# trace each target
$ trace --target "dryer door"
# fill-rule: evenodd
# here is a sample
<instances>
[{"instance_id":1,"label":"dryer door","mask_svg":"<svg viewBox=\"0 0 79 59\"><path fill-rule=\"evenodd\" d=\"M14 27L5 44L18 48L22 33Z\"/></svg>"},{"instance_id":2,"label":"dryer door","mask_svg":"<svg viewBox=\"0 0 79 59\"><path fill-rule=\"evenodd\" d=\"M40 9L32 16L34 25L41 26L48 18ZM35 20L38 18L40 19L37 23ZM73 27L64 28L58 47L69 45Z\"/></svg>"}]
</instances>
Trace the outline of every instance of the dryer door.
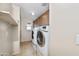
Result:
<instances>
[{"instance_id":1,"label":"dryer door","mask_svg":"<svg viewBox=\"0 0 79 59\"><path fill-rule=\"evenodd\" d=\"M45 43L45 37L41 31L38 31L37 34L37 42L40 47L44 47Z\"/></svg>"},{"instance_id":2,"label":"dryer door","mask_svg":"<svg viewBox=\"0 0 79 59\"><path fill-rule=\"evenodd\" d=\"M34 31L32 31L32 39L34 39Z\"/></svg>"}]
</instances>

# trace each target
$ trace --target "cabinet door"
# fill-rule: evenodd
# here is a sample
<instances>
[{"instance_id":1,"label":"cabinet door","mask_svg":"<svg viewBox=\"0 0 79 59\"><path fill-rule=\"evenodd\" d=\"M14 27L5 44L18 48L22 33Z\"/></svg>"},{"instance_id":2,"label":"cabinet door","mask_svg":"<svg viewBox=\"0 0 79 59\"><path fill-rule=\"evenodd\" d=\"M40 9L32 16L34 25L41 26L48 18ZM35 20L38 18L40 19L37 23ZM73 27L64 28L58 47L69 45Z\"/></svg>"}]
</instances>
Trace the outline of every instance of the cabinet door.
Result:
<instances>
[{"instance_id":1,"label":"cabinet door","mask_svg":"<svg viewBox=\"0 0 79 59\"><path fill-rule=\"evenodd\" d=\"M49 23L49 12L48 11L45 13L36 20L34 21L34 25L48 25Z\"/></svg>"},{"instance_id":2,"label":"cabinet door","mask_svg":"<svg viewBox=\"0 0 79 59\"><path fill-rule=\"evenodd\" d=\"M43 15L41 21L42 21L42 25L48 25L49 23L48 15L44 14L46 15Z\"/></svg>"}]
</instances>

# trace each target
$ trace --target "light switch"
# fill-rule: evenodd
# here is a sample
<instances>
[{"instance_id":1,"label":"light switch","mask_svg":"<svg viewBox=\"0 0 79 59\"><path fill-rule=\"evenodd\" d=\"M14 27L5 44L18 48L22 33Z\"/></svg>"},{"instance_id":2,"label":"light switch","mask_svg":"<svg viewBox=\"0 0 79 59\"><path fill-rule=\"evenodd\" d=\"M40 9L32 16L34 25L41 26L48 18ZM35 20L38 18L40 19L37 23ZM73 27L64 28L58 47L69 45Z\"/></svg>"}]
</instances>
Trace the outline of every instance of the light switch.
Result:
<instances>
[{"instance_id":1,"label":"light switch","mask_svg":"<svg viewBox=\"0 0 79 59\"><path fill-rule=\"evenodd\" d=\"M76 44L79 44L79 34L77 34L76 37Z\"/></svg>"}]
</instances>

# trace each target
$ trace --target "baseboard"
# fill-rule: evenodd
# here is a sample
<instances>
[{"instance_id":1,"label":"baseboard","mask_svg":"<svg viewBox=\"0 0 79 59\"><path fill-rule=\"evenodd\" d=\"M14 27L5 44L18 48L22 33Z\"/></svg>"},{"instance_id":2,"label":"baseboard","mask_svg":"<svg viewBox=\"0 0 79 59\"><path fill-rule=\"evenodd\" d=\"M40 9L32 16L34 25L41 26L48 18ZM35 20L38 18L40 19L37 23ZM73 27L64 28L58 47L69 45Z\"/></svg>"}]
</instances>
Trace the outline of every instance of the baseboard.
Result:
<instances>
[{"instance_id":1,"label":"baseboard","mask_svg":"<svg viewBox=\"0 0 79 59\"><path fill-rule=\"evenodd\" d=\"M20 43L28 42L32 42L32 40L28 40L30 41L21 41Z\"/></svg>"}]
</instances>

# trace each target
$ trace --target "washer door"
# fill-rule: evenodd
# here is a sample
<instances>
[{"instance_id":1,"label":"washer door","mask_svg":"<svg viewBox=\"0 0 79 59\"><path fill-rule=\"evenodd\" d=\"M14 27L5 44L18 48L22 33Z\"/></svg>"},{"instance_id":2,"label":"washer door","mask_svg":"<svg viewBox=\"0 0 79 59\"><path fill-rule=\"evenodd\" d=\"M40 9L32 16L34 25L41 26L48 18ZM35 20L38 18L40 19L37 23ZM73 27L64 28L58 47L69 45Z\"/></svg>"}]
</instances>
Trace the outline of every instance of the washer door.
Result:
<instances>
[{"instance_id":1,"label":"washer door","mask_svg":"<svg viewBox=\"0 0 79 59\"><path fill-rule=\"evenodd\" d=\"M45 43L45 38L42 32L40 31L38 31L37 34L37 42L40 47L44 47Z\"/></svg>"},{"instance_id":2,"label":"washer door","mask_svg":"<svg viewBox=\"0 0 79 59\"><path fill-rule=\"evenodd\" d=\"M32 30L32 39L34 39L34 32Z\"/></svg>"}]
</instances>

